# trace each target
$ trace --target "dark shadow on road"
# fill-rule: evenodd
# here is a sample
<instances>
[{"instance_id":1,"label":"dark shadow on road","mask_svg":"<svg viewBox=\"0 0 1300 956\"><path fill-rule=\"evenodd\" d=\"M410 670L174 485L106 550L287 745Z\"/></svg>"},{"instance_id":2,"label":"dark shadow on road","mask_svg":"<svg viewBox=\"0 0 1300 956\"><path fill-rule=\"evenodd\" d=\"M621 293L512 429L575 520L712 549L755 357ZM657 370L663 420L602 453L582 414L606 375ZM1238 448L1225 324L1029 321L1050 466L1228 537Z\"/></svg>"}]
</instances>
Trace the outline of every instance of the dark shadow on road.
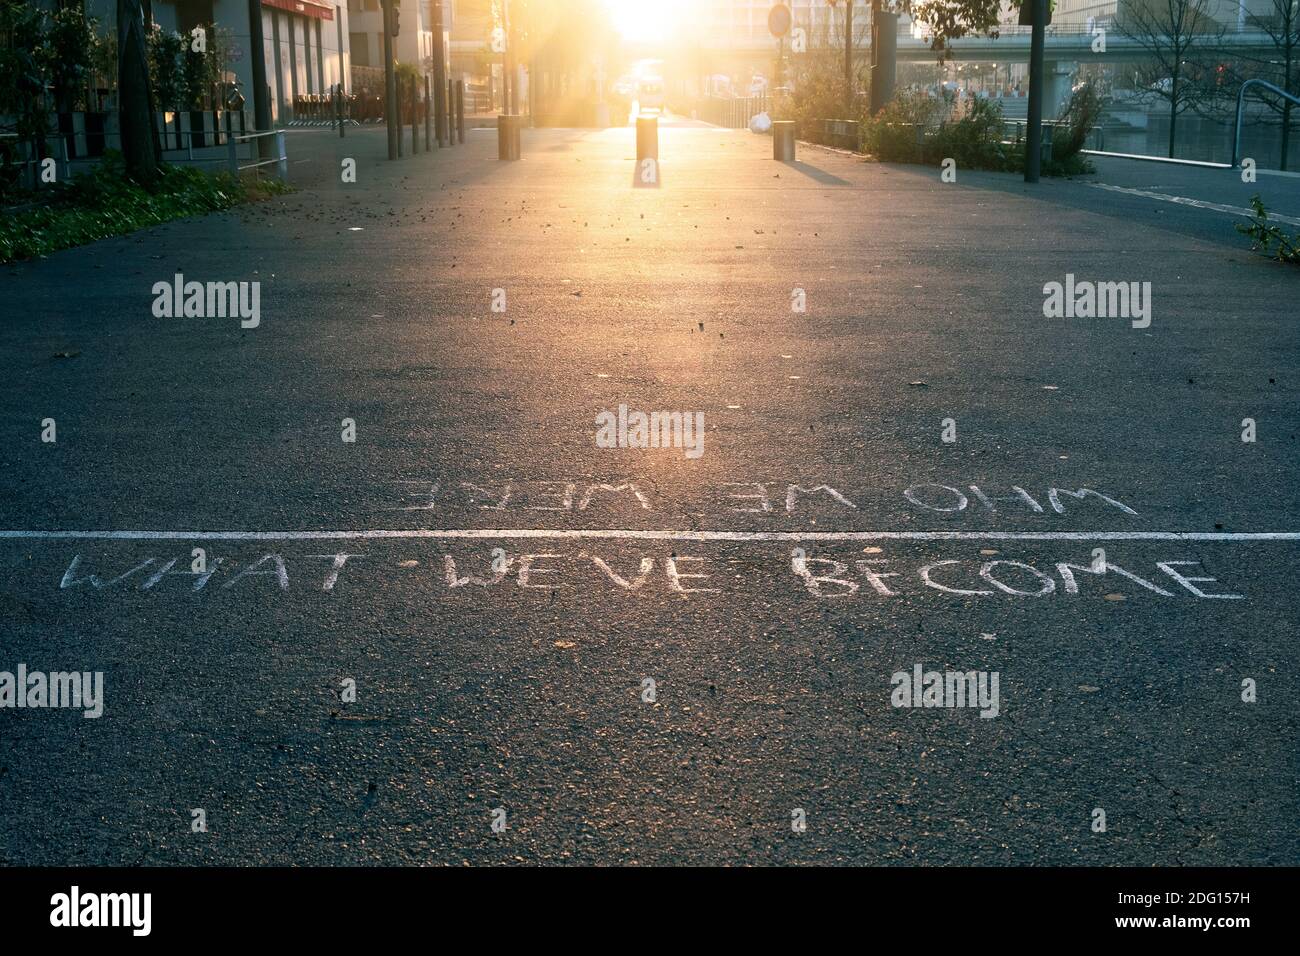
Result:
<instances>
[{"instance_id":1,"label":"dark shadow on road","mask_svg":"<svg viewBox=\"0 0 1300 956\"><path fill-rule=\"evenodd\" d=\"M782 164L824 185L843 186L852 186L849 181L801 161L795 161Z\"/></svg>"},{"instance_id":2,"label":"dark shadow on road","mask_svg":"<svg viewBox=\"0 0 1300 956\"><path fill-rule=\"evenodd\" d=\"M1210 209L1184 202L1167 201L1107 188L1124 181L1108 170L1072 178L1043 178L1039 184L1026 184L1020 174L967 171L958 172L958 186L1028 198L1065 210L1089 213L1121 221L1127 225L1137 224L1214 243L1238 251L1248 251L1249 245L1233 226L1244 220L1227 211ZM1145 184L1150 191L1173 197L1183 196L1241 208L1248 204L1248 198L1226 189L1188 188L1192 183L1153 183ZM888 164L901 173L920 175L930 171L925 167ZM1153 171L1151 178L1155 179L1160 171Z\"/></svg>"}]
</instances>

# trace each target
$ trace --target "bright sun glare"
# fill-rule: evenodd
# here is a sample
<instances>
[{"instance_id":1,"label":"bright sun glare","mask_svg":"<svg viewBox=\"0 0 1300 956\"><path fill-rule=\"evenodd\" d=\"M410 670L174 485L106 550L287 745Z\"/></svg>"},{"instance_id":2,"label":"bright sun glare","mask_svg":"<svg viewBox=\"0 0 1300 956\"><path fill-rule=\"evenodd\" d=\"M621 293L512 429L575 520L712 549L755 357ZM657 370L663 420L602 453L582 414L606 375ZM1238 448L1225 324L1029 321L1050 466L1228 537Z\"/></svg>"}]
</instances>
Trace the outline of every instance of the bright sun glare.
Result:
<instances>
[{"instance_id":1,"label":"bright sun glare","mask_svg":"<svg viewBox=\"0 0 1300 956\"><path fill-rule=\"evenodd\" d=\"M625 40L635 43L654 43L666 41L680 24L684 13L689 4L689 0L604 0L608 7L614 26Z\"/></svg>"}]
</instances>

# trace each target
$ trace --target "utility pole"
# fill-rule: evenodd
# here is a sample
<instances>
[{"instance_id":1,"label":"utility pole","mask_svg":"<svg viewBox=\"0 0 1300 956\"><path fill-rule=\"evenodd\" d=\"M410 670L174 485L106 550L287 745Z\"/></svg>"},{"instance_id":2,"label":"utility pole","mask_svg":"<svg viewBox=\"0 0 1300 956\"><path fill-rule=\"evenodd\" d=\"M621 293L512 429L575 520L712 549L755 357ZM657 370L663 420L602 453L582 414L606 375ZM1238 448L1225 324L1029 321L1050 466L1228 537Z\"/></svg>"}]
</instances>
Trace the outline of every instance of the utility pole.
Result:
<instances>
[{"instance_id":1,"label":"utility pole","mask_svg":"<svg viewBox=\"0 0 1300 956\"><path fill-rule=\"evenodd\" d=\"M1028 183L1038 183L1040 176L1042 132L1042 111L1044 87L1044 60L1045 28L1049 15L1049 0L1025 0L1033 5L1033 15L1030 58L1030 81L1026 137L1026 151L1024 180Z\"/></svg>"},{"instance_id":2,"label":"utility pole","mask_svg":"<svg viewBox=\"0 0 1300 956\"><path fill-rule=\"evenodd\" d=\"M395 8L399 0L381 0L383 7L383 47L385 78L385 119L387 131L388 160L397 160L399 152L399 140L401 133L401 120L397 113L397 98L393 42L393 37L397 22Z\"/></svg>"},{"instance_id":3,"label":"utility pole","mask_svg":"<svg viewBox=\"0 0 1300 956\"><path fill-rule=\"evenodd\" d=\"M899 14L885 10L883 0L873 0L871 12L870 110L872 115L877 114L893 98L896 80L897 20Z\"/></svg>"}]
</instances>

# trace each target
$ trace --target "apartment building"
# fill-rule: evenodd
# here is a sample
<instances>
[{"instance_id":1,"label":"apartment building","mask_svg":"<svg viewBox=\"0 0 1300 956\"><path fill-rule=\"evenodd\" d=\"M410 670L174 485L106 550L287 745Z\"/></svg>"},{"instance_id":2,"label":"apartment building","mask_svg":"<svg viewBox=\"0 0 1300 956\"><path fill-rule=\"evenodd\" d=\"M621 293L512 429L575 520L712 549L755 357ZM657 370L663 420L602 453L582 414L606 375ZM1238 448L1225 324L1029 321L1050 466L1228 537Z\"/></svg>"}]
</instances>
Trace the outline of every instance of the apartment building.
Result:
<instances>
[{"instance_id":1,"label":"apartment building","mask_svg":"<svg viewBox=\"0 0 1300 956\"><path fill-rule=\"evenodd\" d=\"M428 65L434 49L433 14L430 0L392 0L397 5L400 31L393 39L393 50L397 62L411 64L422 72L428 72ZM352 64L359 67L382 68L384 43L384 16L380 0L347 0L349 16L349 47L352 53ZM443 0L444 32L446 28L449 2Z\"/></svg>"}]
</instances>

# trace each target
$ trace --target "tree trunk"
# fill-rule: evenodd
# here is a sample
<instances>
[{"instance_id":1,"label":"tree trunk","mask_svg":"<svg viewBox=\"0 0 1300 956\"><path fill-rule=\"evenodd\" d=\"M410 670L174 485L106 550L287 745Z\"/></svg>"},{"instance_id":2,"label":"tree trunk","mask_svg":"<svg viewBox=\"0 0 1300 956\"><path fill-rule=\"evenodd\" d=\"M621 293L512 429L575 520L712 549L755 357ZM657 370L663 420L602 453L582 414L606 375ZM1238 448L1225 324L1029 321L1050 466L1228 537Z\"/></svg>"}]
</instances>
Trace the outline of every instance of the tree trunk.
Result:
<instances>
[{"instance_id":1,"label":"tree trunk","mask_svg":"<svg viewBox=\"0 0 1300 956\"><path fill-rule=\"evenodd\" d=\"M845 119L854 117L853 46L853 6L854 0L845 0L845 47L844 74L846 105Z\"/></svg>"},{"instance_id":2,"label":"tree trunk","mask_svg":"<svg viewBox=\"0 0 1300 956\"><path fill-rule=\"evenodd\" d=\"M118 80L119 122L122 148L128 176L142 184L148 184L157 178L159 161L156 149L149 90L148 68L145 48L144 23L141 0L116 0L119 72Z\"/></svg>"},{"instance_id":3,"label":"tree trunk","mask_svg":"<svg viewBox=\"0 0 1300 956\"><path fill-rule=\"evenodd\" d=\"M1291 120L1291 116L1293 105L1289 100L1284 102L1282 124L1280 170L1285 172L1288 168L1288 158Z\"/></svg>"},{"instance_id":4,"label":"tree trunk","mask_svg":"<svg viewBox=\"0 0 1300 956\"><path fill-rule=\"evenodd\" d=\"M1170 112L1170 125L1168 145L1168 158L1174 158L1176 129L1180 92L1178 71L1176 67L1171 79L1170 100L1171 107Z\"/></svg>"}]
</instances>

